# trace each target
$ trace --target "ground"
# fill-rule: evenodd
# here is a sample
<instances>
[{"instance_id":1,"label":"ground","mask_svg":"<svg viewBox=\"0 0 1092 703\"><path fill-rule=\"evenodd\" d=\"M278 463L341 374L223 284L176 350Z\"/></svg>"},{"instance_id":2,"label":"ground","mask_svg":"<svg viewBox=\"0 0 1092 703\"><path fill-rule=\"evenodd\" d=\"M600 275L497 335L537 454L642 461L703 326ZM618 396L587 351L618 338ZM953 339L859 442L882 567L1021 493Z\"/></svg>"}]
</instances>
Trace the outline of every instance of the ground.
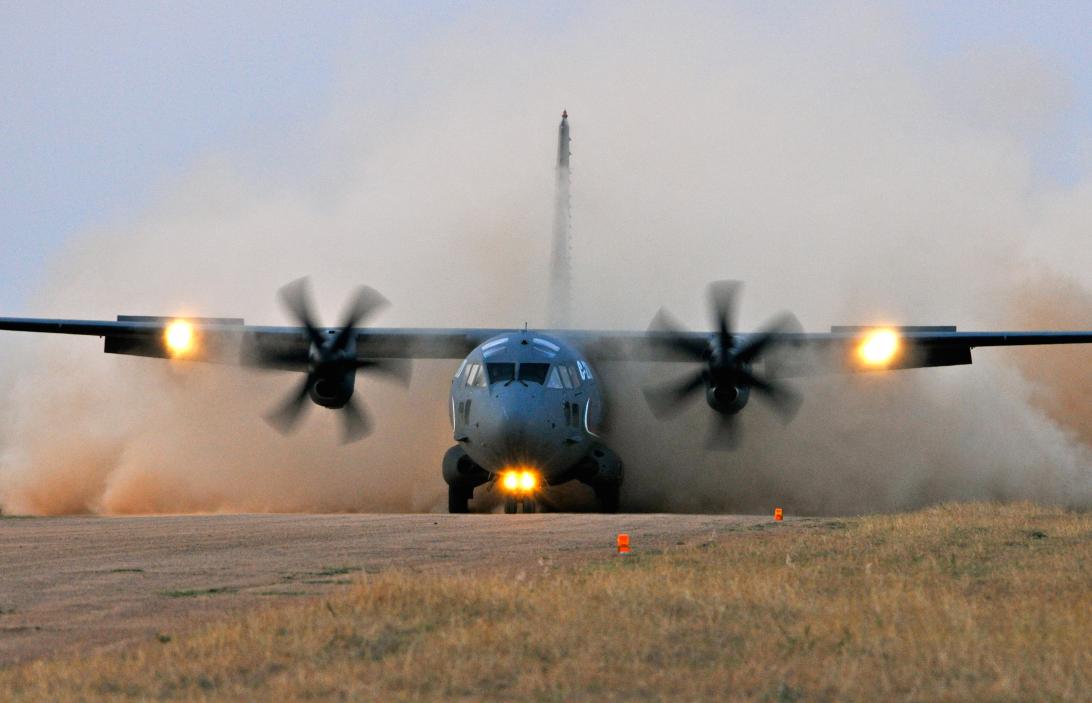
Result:
<instances>
[{"instance_id":1,"label":"ground","mask_svg":"<svg viewBox=\"0 0 1092 703\"><path fill-rule=\"evenodd\" d=\"M10 518L0 520L0 634L0 664L146 639L260 604L318 594L348 583L356 576L394 567L451 571L522 567L612 555L617 532L629 531L635 544L646 550L707 538L727 530L767 521L764 517L653 515L538 514L513 516L495 515L236 515L105 517Z\"/></svg>"},{"instance_id":2,"label":"ground","mask_svg":"<svg viewBox=\"0 0 1092 703\"><path fill-rule=\"evenodd\" d=\"M144 547L135 526L155 535L160 519L4 522L0 530L51 533L53 559L18 558L22 577L2 581L4 589L37 574L39 587L20 588L27 616L73 610L76 600L95 610L112 600L109 587L98 585L71 601L49 594L45 584L88 575L103 583L117 575L154 581L126 588L119 613L71 630L73 637L145 613L147 632L116 630L132 640L94 652L92 636L71 647L41 634L39 656L0 669L0 689L5 700L640 700L842 701L847 700L1092 700L1092 515L1030 505L952 504L915 513L840 519L684 516L261 517L176 518ZM625 558L611 554L615 532L629 531L635 551ZM64 539L77 523L96 534L117 529L112 539ZM321 590L319 596L262 596L261 593ZM54 627L67 632L64 619L52 613ZM125 566L135 551L145 566ZM151 634L156 618L168 624Z\"/></svg>"}]
</instances>

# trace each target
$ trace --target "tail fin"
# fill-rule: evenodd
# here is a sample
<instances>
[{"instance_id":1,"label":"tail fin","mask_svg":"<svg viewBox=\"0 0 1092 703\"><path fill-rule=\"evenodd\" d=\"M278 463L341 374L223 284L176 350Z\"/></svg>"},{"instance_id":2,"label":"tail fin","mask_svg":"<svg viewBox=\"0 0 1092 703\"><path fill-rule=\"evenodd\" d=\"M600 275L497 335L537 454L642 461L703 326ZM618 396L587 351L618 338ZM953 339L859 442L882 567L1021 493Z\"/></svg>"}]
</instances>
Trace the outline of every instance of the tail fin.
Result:
<instances>
[{"instance_id":1,"label":"tail fin","mask_svg":"<svg viewBox=\"0 0 1092 703\"><path fill-rule=\"evenodd\" d=\"M550 277L550 326L556 328L571 326L571 298L570 215L570 141L567 111L563 111L559 131L554 222Z\"/></svg>"}]
</instances>

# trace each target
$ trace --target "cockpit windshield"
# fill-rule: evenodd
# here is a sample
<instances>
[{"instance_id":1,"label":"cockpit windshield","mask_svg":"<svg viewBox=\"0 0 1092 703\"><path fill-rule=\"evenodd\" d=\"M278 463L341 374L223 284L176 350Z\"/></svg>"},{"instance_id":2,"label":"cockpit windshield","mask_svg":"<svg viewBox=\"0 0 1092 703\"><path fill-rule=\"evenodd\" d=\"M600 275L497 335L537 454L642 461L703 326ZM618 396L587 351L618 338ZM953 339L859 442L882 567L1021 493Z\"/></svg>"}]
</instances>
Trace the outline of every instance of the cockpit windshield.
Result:
<instances>
[{"instance_id":1,"label":"cockpit windshield","mask_svg":"<svg viewBox=\"0 0 1092 703\"><path fill-rule=\"evenodd\" d=\"M576 369L567 364L552 365L548 363L534 362L525 362L517 364L510 362L493 362L485 364L489 384L508 384L516 382L526 385L533 383L551 388L559 388L572 389L580 387L579 375ZM472 369L467 376L473 375Z\"/></svg>"},{"instance_id":2,"label":"cockpit windshield","mask_svg":"<svg viewBox=\"0 0 1092 703\"><path fill-rule=\"evenodd\" d=\"M547 363L520 363L518 373L518 380L523 382L544 385L551 365Z\"/></svg>"},{"instance_id":3,"label":"cockpit windshield","mask_svg":"<svg viewBox=\"0 0 1092 703\"><path fill-rule=\"evenodd\" d=\"M515 363L502 362L486 363L490 384L509 382L515 379Z\"/></svg>"}]
</instances>

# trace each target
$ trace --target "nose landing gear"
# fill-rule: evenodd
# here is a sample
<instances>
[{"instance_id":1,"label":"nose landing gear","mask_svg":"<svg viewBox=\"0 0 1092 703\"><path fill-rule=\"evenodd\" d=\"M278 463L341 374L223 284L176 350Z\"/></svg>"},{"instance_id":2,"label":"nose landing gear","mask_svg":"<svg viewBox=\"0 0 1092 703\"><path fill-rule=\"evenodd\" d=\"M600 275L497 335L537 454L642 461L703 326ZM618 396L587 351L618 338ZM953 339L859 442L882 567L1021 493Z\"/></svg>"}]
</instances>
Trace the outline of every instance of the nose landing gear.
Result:
<instances>
[{"instance_id":1,"label":"nose landing gear","mask_svg":"<svg viewBox=\"0 0 1092 703\"><path fill-rule=\"evenodd\" d=\"M520 506L522 506L522 512L526 514L534 513L536 510L536 503L533 496L527 496L522 498L518 498L514 496L508 496L505 501L505 514L516 514Z\"/></svg>"},{"instance_id":2,"label":"nose landing gear","mask_svg":"<svg viewBox=\"0 0 1092 703\"><path fill-rule=\"evenodd\" d=\"M542 477L535 469L526 468L514 468L503 471L496 478L496 485L504 495L506 514L515 514L522 505L522 513L534 513L536 506L535 494L542 483Z\"/></svg>"}]
</instances>

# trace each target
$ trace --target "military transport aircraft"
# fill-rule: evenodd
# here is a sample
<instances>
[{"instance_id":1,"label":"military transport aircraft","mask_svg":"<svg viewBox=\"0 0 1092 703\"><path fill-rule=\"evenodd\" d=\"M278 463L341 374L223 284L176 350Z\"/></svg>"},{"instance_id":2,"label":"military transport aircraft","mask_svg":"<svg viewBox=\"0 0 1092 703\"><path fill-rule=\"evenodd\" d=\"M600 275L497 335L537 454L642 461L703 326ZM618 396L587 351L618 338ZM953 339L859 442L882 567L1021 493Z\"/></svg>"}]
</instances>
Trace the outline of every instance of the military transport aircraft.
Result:
<instances>
[{"instance_id":1,"label":"military transport aircraft","mask_svg":"<svg viewBox=\"0 0 1092 703\"><path fill-rule=\"evenodd\" d=\"M0 318L0 330L102 336L107 353L224 363L301 372L304 377L282 406L267 417L282 432L292 429L309 401L342 412L348 442L366 435L370 427L369 418L353 398L358 371L381 373L407 382L411 359L462 359L452 380L449 407L455 443L442 458L442 472L448 487L449 512L467 512L474 489L485 484L505 494L505 512L534 511L542 487L577 480L592 486L605 511L617 510L624 463L606 444L601 431L605 417L604 386L594 364L611 361L683 362L695 367L677 382L645 388L645 396L657 417L668 416L702 393L714 414L709 448L731 448L737 437L736 415L747 406L752 392L764 398L787 422L797 410L801 399L782 379L800 372L792 357L808 356L810 369L883 370L971 364L973 347L1092 342L1092 332L957 332L955 327L833 327L829 333L802 333L791 315L782 315L755 333L737 333L733 326L736 283L718 282L709 287L714 326L713 332L687 332L662 310L647 331L598 331L555 329L377 329L357 326L386 301L376 291L363 286L354 296L341 325L331 328L317 326L303 278L280 289L281 300L299 324L291 327L249 326L241 319L118 316L116 321ZM558 210L555 214L553 280L554 310L566 308L568 300L568 122L564 114L559 131Z\"/></svg>"},{"instance_id":2,"label":"military transport aircraft","mask_svg":"<svg viewBox=\"0 0 1092 703\"><path fill-rule=\"evenodd\" d=\"M843 371L895 369L970 364L973 347L1092 342L1092 332L957 332L954 327L838 327L825 334L796 332L788 314L755 333L737 333L732 326L734 284L722 282L710 286L716 329L712 332L684 332L661 310L649 331L530 330L526 329L381 329L356 326L385 301L369 287L359 289L340 327L318 327L311 311L304 278L281 289L281 299L299 322L299 327L247 326L242 319L119 316L116 321L0 318L0 329L100 336L108 353L226 363L303 372L303 381L268 419L281 430L292 429L308 401L343 412L346 440L361 438L370 428L369 418L353 398L357 371L382 373L408 381L408 359L463 359L451 383L450 410L455 444L443 456L442 471L449 488L449 511L466 513L474 488L487 483L504 493L506 512L533 511L540 488L577 479L593 487L605 511L617 510L624 461L606 445L599 430L604 418L604 389L594 364L603 361L689 362L697 368L675 383L644 389L654 414L665 416L702 392L715 417L710 446L730 446L735 433L735 415L745 408L752 392L763 397L788 421L801 400L781 379L785 374L764 357L777 348L810 350Z\"/></svg>"}]
</instances>

